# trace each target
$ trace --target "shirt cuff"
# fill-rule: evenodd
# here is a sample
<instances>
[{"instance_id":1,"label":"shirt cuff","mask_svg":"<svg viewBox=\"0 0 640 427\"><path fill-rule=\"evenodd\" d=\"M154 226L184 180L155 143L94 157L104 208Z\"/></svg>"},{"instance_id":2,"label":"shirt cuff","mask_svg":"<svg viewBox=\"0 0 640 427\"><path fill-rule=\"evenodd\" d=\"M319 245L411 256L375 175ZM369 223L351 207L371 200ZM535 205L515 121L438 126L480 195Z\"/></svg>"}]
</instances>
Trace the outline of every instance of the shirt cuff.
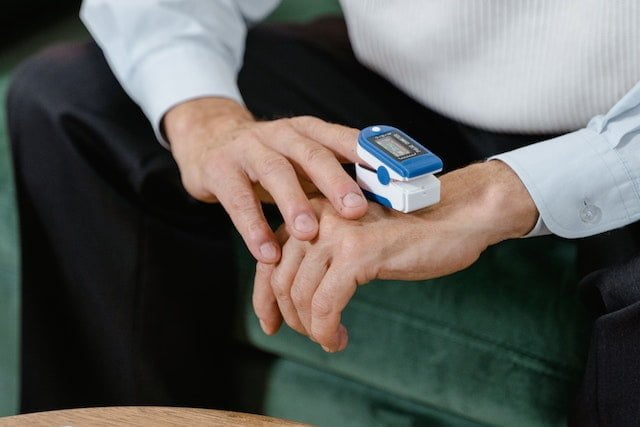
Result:
<instances>
[{"instance_id":1,"label":"shirt cuff","mask_svg":"<svg viewBox=\"0 0 640 427\"><path fill-rule=\"evenodd\" d=\"M536 223L534 227L525 235L520 238L525 238L542 236L552 234L544 222L540 214Z\"/></svg>"},{"instance_id":2,"label":"shirt cuff","mask_svg":"<svg viewBox=\"0 0 640 427\"><path fill-rule=\"evenodd\" d=\"M164 48L151 53L134 68L128 80L130 91L130 95L140 106L152 125L159 141L164 147L169 148L169 144L165 139L161 131L161 122L164 114L174 106L187 100L210 96L223 97L232 99L242 103L242 99L236 81L236 71L222 55L215 55L209 46L187 45L183 43L178 46Z\"/></svg>"},{"instance_id":3,"label":"shirt cuff","mask_svg":"<svg viewBox=\"0 0 640 427\"><path fill-rule=\"evenodd\" d=\"M545 228L557 235L567 238L578 238L597 234L629 224L637 217L640 210L640 197L637 192L631 174L618 154L608 141L602 135L590 129L584 129L496 156L490 158L503 161L511 167L520 178L531 196L540 214L538 224L527 236L544 234Z\"/></svg>"}]
</instances>

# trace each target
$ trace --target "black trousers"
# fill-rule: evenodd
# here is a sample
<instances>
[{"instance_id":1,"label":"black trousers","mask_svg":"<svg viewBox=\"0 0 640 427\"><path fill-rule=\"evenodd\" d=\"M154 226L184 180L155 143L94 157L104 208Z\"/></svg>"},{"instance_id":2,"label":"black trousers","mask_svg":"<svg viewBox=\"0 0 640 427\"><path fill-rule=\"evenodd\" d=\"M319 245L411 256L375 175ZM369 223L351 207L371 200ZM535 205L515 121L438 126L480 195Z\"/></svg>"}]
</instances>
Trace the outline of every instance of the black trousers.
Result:
<instances>
[{"instance_id":1,"label":"black trousers","mask_svg":"<svg viewBox=\"0 0 640 427\"><path fill-rule=\"evenodd\" d=\"M8 99L9 122L16 174L21 224L23 309L22 324L22 412L93 405L145 404L229 407L234 361L238 350L230 336L235 279L229 242L232 224L219 206L202 204L190 198L180 184L179 173L170 153L159 146L146 119L117 83L95 43L54 46L26 62L16 73ZM260 119L307 114L358 128L379 122L394 125L417 137L442 157L449 170L496 153L529 144L545 137L492 134L463 126L426 109L379 76L359 64L353 56L342 20L329 19L302 26L261 26L250 31L239 86L249 109ZM628 421L638 417L640 320L639 289L634 276L640 274L640 261L588 276L590 294L617 295L613 300L595 298L602 317L597 319L589 368L576 412L578 420L613 422L620 413Z\"/></svg>"}]
</instances>

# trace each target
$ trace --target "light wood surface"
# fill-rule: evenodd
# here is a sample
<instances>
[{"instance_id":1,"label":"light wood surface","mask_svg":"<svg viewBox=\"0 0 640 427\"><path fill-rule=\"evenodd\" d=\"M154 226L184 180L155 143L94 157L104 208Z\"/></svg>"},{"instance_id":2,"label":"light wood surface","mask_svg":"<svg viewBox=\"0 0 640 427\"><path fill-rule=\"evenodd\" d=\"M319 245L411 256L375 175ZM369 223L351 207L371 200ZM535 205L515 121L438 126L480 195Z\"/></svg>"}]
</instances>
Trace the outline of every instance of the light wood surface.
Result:
<instances>
[{"instance_id":1,"label":"light wood surface","mask_svg":"<svg viewBox=\"0 0 640 427\"><path fill-rule=\"evenodd\" d=\"M107 407L103 408L89 408L43 412L0 418L0 426L4 427L41 426L62 427L71 426L75 427L88 426L152 426L156 427L191 426L300 426L307 425L287 420L250 414L206 409L162 407Z\"/></svg>"}]
</instances>

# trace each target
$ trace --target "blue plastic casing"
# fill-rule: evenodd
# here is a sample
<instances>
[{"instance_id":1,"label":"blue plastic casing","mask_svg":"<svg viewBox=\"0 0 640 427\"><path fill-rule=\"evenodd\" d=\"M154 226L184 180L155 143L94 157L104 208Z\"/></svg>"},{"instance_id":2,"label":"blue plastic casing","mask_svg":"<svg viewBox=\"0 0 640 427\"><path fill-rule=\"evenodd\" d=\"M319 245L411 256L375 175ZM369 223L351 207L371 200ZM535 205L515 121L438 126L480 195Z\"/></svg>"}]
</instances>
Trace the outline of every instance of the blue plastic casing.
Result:
<instances>
[{"instance_id":1,"label":"blue plastic casing","mask_svg":"<svg viewBox=\"0 0 640 427\"><path fill-rule=\"evenodd\" d=\"M403 177L410 179L423 175L437 172L443 169L443 161L412 138L401 131L393 127L384 125L377 125L368 127L361 130L358 137L358 144L364 149L376 158L381 161L383 165L391 169ZM371 138L381 136L389 133L397 133L424 151L424 152L403 160L399 160L390 155L369 139Z\"/></svg>"}]
</instances>

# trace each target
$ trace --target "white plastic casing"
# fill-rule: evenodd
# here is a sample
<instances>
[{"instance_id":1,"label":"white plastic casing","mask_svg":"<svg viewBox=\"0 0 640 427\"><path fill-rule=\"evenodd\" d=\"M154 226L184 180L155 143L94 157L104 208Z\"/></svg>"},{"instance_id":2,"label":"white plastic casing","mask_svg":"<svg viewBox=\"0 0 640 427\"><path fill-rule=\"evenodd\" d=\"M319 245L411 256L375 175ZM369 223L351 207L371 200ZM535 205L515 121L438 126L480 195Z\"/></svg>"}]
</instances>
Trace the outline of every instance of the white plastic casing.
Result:
<instances>
[{"instance_id":1,"label":"white plastic casing","mask_svg":"<svg viewBox=\"0 0 640 427\"><path fill-rule=\"evenodd\" d=\"M362 189L374 194L387 200L392 208L399 211L407 213L438 203L440 199L440 180L432 174L429 174L409 180L396 180L390 169L389 174L392 179L390 183L385 185L380 182L376 172L356 164L356 169L357 183ZM361 155L359 149L358 153L365 162L369 163L370 160Z\"/></svg>"}]
</instances>

